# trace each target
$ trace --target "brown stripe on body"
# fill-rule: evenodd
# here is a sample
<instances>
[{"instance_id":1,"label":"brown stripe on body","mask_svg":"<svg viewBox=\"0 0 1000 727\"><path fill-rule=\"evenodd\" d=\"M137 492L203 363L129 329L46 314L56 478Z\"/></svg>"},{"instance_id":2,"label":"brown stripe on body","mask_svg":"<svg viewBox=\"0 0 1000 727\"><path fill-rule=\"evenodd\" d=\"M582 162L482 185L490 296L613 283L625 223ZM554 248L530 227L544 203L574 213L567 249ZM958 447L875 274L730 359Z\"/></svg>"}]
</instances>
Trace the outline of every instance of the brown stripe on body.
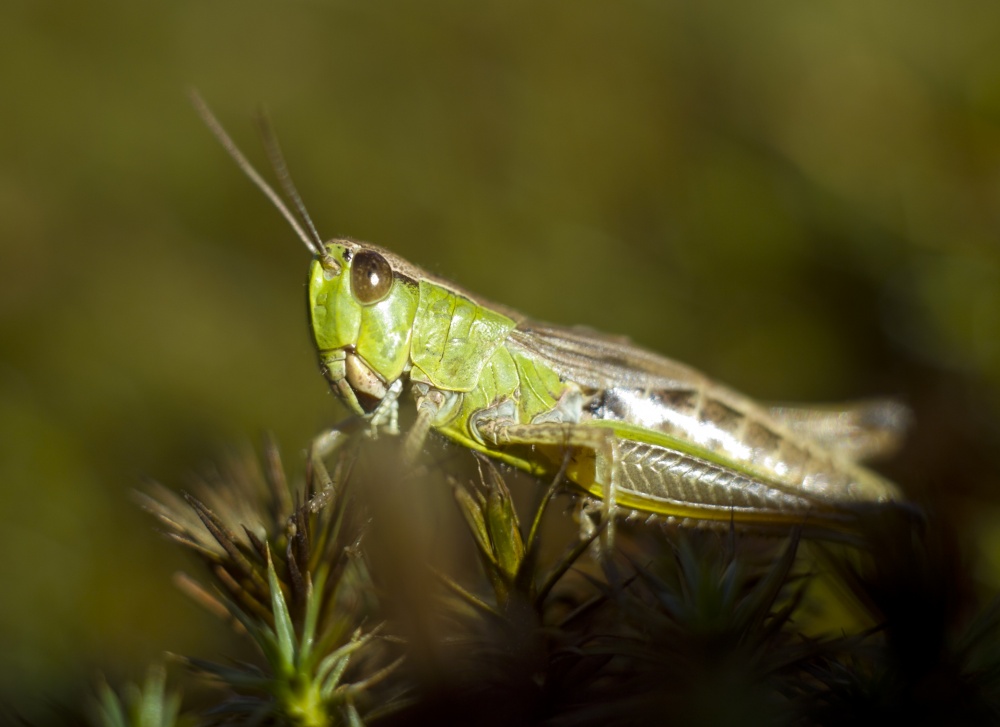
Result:
<instances>
[{"instance_id":1,"label":"brown stripe on body","mask_svg":"<svg viewBox=\"0 0 1000 727\"><path fill-rule=\"evenodd\" d=\"M652 392L652 396L666 406L685 415L694 415L700 405L701 395L699 391L692 389L680 389L678 390L661 390Z\"/></svg>"},{"instance_id":2,"label":"brown stripe on body","mask_svg":"<svg viewBox=\"0 0 1000 727\"><path fill-rule=\"evenodd\" d=\"M736 409L716 399L708 397L703 397L698 420L703 424L713 427L731 438L742 441L742 430L746 421L745 415ZM718 441L721 448L726 450L726 441L719 437Z\"/></svg>"}]
</instances>

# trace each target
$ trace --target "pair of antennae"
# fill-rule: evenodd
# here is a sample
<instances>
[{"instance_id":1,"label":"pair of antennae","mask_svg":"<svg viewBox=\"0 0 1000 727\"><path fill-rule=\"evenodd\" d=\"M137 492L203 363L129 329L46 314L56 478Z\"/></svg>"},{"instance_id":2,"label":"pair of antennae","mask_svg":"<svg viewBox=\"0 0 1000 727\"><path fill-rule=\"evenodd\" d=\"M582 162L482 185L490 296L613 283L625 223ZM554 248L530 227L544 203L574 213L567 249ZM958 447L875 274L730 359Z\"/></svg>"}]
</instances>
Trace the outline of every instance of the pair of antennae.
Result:
<instances>
[{"instance_id":1,"label":"pair of antennae","mask_svg":"<svg viewBox=\"0 0 1000 727\"><path fill-rule=\"evenodd\" d=\"M211 111L201 96L193 88L189 94L196 111L202 120L243 172L268 198L282 214L312 254L322 256L324 252L323 242L291 178L285 160L271 126L263 112L258 115L256 121L271 165L285 194L292 204L298 216L294 214L279 194L270 186L245 157Z\"/></svg>"}]
</instances>

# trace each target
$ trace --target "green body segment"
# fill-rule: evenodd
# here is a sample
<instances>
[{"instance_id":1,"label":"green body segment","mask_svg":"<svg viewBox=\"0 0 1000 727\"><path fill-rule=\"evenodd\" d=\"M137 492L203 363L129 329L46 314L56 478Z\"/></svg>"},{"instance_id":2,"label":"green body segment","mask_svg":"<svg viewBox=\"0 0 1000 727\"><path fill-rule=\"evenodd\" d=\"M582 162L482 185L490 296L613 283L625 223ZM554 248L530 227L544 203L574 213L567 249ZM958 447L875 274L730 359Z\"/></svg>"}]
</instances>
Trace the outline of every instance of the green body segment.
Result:
<instances>
[{"instance_id":1,"label":"green body segment","mask_svg":"<svg viewBox=\"0 0 1000 727\"><path fill-rule=\"evenodd\" d=\"M539 463L485 444L470 430L470 423L474 415L505 400L515 401L518 421L529 422L535 417L551 410L566 387L555 372L536 363L520 352L512 353L506 344L508 335L515 326L515 320L478 304L466 296L433 282L420 281L420 303L412 323L413 331L410 353L412 368L410 375L411 381L428 383L440 390L461 394L460 404L448 419L434 423L438 432L463 445L499 458L528 471L540 471Z\"/></svg>"},{"instance_id":2,"label":"green body segment","mask_svg":"<svg viewBox=\"0 0 1000 727\"><path fill-rule=\"evenodd\" d=\"M463 396L460 410L456 416L438 426L436 430L458 443L498 458L520 468L538 475L559 469L559 458L554 459L546 457L539 451L533 458L517 448L506 449L489 445L479 440L470 429L470 423L476 414L506 399L515 402L518 421L530 422L538 416L551 411L567 387L551 369L536 366L529 358L517 353L513 354L504 346L494 352L483 371L477 386Z\"/></svg>"},{"instance_id":3,"label":"green body segment","mask_svg":"<svg viewBox=\"0 0 1000 727\"><path fill-rule=\"evenodd\" d=\"M477 437L470 425L475 415L506 400L514 402L517 422L530 422L536 417L552 410L567 387L557 374L519 351L512 352L507 345L508 335L517 325L513 319L479 304L467 296L431 281L421 281L418 311L413 323L411 381L428 383L440 390L462 394L457 410L444 420L435 422L436 431L462 445L500 459L535 474L550 472L552 463L546 458L527 457L515 449L490 446Z\"/></svg>"},{"instance_id":4,"label":"green body segment","mask_svg":"<svg viewBox=\"0 0 1000 727\"><path fill-rule=\"evenodd\" d=\"M468 392L480 385L481 372L492 362L493 356L505 343L509 333L515 326L515 322L506 316L484 308L466 297L429 281L419 281L419 303L413 325L413 338L410 356L414 367L426 375L426 380L438 389L457 392Z\"/></svg>"}]
</instances>

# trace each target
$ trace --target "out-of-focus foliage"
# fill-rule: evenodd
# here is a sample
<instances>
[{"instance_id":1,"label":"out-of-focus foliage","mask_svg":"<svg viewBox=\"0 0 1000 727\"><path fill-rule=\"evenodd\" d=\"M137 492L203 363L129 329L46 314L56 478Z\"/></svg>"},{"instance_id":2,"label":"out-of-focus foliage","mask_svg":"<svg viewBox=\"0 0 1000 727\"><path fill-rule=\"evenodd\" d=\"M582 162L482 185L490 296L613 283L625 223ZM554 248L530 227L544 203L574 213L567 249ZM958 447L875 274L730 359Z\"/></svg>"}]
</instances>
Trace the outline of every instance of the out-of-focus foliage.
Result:
<instances>
[{"instance_id":1,"label":"out-of-focus foliage","mask_svg":"<svg viewBox=\"0 0 1000 727\"><path fill-rule=\"evenodd\" d=\"M32 711L32 701L73 700L93 666L133 680L159 652L212 653L220 630L166 584L178 561L132 512L127 493L146 475L177 483L224 447L271 428L290 452L341 415L318 376L306 332L303 296L306 254L274 211L231 165L190 110L184 89L197 86L248 151L255 151L249 116L259 102L269 107L299 187L324 234L346 234L380 243L487 296L541 318L622 333L768 400L828 400L891 393L911 404L918 419L912 439L887 471L953 530L970 588L998 586L1000 340L1000 9L984 3L740 2L421 3L265 2L63 3L7 2L0 30L0 545L6 555L0 566L0 699Z\"/></svg>"},{"instance_id":2,"label":"out-of-focus foliage","mask_svg":"<svg viewBox=\"0 0 1000 727\"><path fill-rule=\"evenodd\" d=\"M181 657L196 678L183 681L212 688L210 700L183 713L192 724L341 725L637 725L671 721L686 725L835 725L865 723L873 718L911 724L995 724L1000 717L1000 599L988 603L965 587L963 569L936 524L890 504L861 516L852 545L812 542L826 567L823 577L814 558L798 558L799 531L782 537L621 521L614 543L567 530L570 509L557 480L530 505L517 505L504 479L488 459L466 480L455 457L446 475L403 465L398 438L362 439L341 450L332 482L319 467L308 469L304 485L288 480L275 447L268 444L262 466L248 456L231 459L219 474L182 498L160 486L142 499L173 540L198 555L202 567L180 581L187 592L256 645L256 657L240 662ZM166 697L161 670L126 697L130 710L105 686L101 694L100 727L173 723L180 700ZM821 578L845 590L859 624L809 633L804 611L829 608L810 594ZM449 479L459 508L433 506ZM461 512L467 533L455 528Z\"/></svg>"},{"instance_id":3,"label":"out-of-focus foliage","mask_svg":"<svg viewBox=\"0 0 1000 727\"><path fill-rule=\"evenodd\" d=\"M178 727L191 723L179 715L181 699L178 693L166 691L166 670L161 664L150 668L143 685L130 684L125 690L124 696L119 695L106 683L99 685L98 698L92 706L91 723L100 727Z\"/></svg>"}]
</instances>

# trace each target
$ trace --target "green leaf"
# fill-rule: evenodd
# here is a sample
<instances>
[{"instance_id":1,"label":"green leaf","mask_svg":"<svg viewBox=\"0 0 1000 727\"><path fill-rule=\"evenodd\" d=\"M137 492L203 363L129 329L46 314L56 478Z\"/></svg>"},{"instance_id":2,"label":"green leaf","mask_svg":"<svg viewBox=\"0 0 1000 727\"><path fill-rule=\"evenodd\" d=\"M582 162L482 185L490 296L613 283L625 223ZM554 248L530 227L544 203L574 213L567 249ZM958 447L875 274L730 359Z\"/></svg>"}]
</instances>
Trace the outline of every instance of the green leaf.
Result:
<instances>
[{"instance_id":1,"label":"green leaf","mask_svg":"<svg viewBox=\"0 0 1000 727\"><path fill-rule=\"evenodd\" d=\"M306 603L306 611L303 625L299 660L302 665L309 662L312 655L322 595L325 583L326 568L321 568L317 574L314 583L312 579L307 580Z\"/></svg>"},{"instance_id":2,"label":"green leaf","mask_svg":"<svg viewBox=\"0 0 1000 727\"><path fill-rule=\"evenodd\" d=\"M512 504L510 493L498 471L491 463L486 463L489 478L486 508L486 518L488 530L496 561L502 572L509 581L513 581L519 569L524 556L524 547L518 519Z\"/></svg>"},{"instance_id":3,"label":"green leaf","mask_svg":"<svg viewBox=\"0 0 1000 727\"><path fill-rule=\"evenodd\" d=\"M462 513L483 556L491 563L497 563L483 511L485 504L480 497L476 497L460 486L455 486L454 493Z\"/></svg>"},{"instance_id":4,"label":"green leaf","mask_svg":"<svg viewBox=\"0 0 1000 727\"><path fill-rule=\"evenodd\" d=\"M270 589L279 656L281 661L280 665L283 671L287 675L294 673L296 661L296 644L294 628L286 602L278 580L269 547L267 553L268 579Z\"/></svg>"},{"instance_id":5,"label":"green leaf","mask_svg":"<svg viewBox=\"0 0 1000 727\"><path fill-rule=\"evenodd\" d=\"M117 694L103 679L98 691L98 704L95 710L97 724L101 727L128 727L128 723L123 706Z\"/></svg>"}]
</instances>

